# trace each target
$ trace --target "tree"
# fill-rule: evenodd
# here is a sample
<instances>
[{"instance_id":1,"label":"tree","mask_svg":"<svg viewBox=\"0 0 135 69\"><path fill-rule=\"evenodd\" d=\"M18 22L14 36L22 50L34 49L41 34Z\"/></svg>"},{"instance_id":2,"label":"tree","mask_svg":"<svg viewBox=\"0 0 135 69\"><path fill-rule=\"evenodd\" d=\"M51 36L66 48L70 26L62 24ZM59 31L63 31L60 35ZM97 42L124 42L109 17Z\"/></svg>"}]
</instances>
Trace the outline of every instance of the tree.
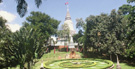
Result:
<instances>
[{"instance_id":1,"label":"tree","mask_svg":"<svg viewBox=\"0 0 135 69\"><path fill-rule=\"evenodd\" d=\"M10 54L7 53L7 49L5 45L7 45L3 43L7 42L5 40L7 36L10 32L11 35L13 33L6 27L5 23L7 22L4 18L0 17L0 59L1 57L0 62L0 67L7 67L11 61L12 60L8 55Z\"/></svg>"},{"instance_id":2,"label":"tree","mask_svg":"<svg viewBox=\"0 0 135 69\"><path fill-rule=\"evenodd\" d=\"M128 21L126 20L125 19L122 15L123 14L119 11L117 12L114 10L112 10L110 15L104 14L102 14L98 16L91 16L86 19L87 25L86 23L85 39L85 48L86 48L85 50L91 47L95 49L97 49L95 50L101 53L101 54L104 53L111 55L111 54L115 54L118 59L118 55L123 54L123 52L125 52L126 41L125 37L127 36L126 33L128 30L129 29L125 29ZM119 59L118 62L119 64Z\"/></svg>"},{"instance_id":3,"label":"tree","mask_svg":"<svg viewBox=\"0 0 135 69\"><path fill-rule=\"evenodd\" d=\"M69 26L67 24L63 24L62 27L64 35L64 37L69 37L70 29L69 31Z\"/></svg>"},{"instance_id":4,"label":"tree","mask_svg":"<svg viewBox=\"0 0 135 69\"><path fill-rule=\"evenodd\" d=\"M58 30L57 33L58 37L63 38L67 41L70 41L69 35L70 37L69 32L70 34L69 26L67 24L63 24L62 26L62 30Z\"/></svg>"},{"instance_id":5,"label":"tree","mask_svg":"<svg viewBox=\"0 0 135 69\"><path fill-rule=\"evenodd\" d=\"M31 15L26 18L26 22L24 22L24 26L27 26L25 27L29 26L37 28L39 31L40 29L40 32L44 34L46 37L45 36L46 42L49 38L51 34L52 35L56 34L57 29L60 22L60 21L55 20L57 19L52 18L48 15L44 13L38 12L31 12Z\"/></svg>"},{"instance_id":6,"label":"tree","mask_svg":"<svg viewBox=\"0 0 135 69\"><path fill-rule=\"evenodd\" d=\"M16 0L17 6L17 11L20 16L21 17L22 17L26 14L28 6L28 5L26 1L27 0ZM40 4L41 6L42 1L43 0L35 0L35 4L39 9ZM0 4L2 1L4 0L0 0Z\"/></svg>"},{"instance_id":7,"label":"tree","mask_svg":"<svg viewBox=\"0 0 135 69\"><path fill-rule=\"evenodd\" d=\"M0 40L3 36L2 37L3 29L7 28L6 27L5 23L7 22L4 18L0 17Z\"/></svg>"},{"instance_id":8,"label":"tree","mask_svg":"<svg viewBox=\"0 0 135 69\"><path fill-rule=\"evenodd\" d=\"M134 53L135 55L135 49L134 51L135 45L135 5L132 5L129 3L133 3L134 4L135 2L135 0L128 0L126 1L130 4L125 4L120 7L119 6L119 11L122 11L124 16L125 16L125 18L129 21L127 27L127 28L131 30L127 32L128 36L127 37L129 46L128 44L127 48L127 56L131 57L131 58L135 57Z\"/></svg>"},{"instance_id":9,"label":"tree","mask_svg":"<svg viewBox=\"0 0 135 69\"><path fill-rule=\"evenodd\" d=\"M81 19L83 18L79 18L77 19L76 20L77 24L76 22L76 29L77 27L80 31L82 27L82 30L86 29L85 28L85 22Z\"/></svg>"},{"instance_id":10,"label":"tree","mask_svg":"<svg viewBox=\"0 0 135 69\"><path fill-rule=\"evenodd\" d=\"M92 15L86 19L87 24L86 22L86 24L87 28L86 26L85 37L85 47L88 48L93 48L99 51L101 51L99 50L105 46L103 45L105 40L105 36L104 35L106 34L107 28L107 23L109 20L107 19L109 19L107 14L102 14L98 16L92 16Z\"/></svg>"},{"instance_id":11,"label":"tree","mask_svg":"<svg viewBox=\"0 0 135 69\"><path fill-rule=\"evenodd\" d=\"M83 33L81 29L80 31L79 29L78 34L73 35L73 38L74 42L83 43L83 40L80 38L83 37Z\"/></svg>"},{"instance_id":12,"label":"tree","mask_svg":"<svg viewBox=\"0 0 135 69\"><path fill-rule=\"evenodd\" d=\"M76 22L76 28L79 30L77 34L73 35L74 42L77 42L79 47L81 43L82 45L84 42L84 33L86 24L85 23L82 18L77 18L79 19L76 19L77 24Z\"/></svg>"},{"instance_id":13,"label":"tree","mask_svg":"<svg viewBox=\"0 0 135 69\"><path fill-rule=\"evenodd\" d=\"M6 60L9 60L9 58L14 59L15 62L16 60L16 63L20 65L20 69L23 69L24 68L24 64L27 63L28 63L28 69L32 68L31 67L31 62L34 62L34 58L35 59L41 58L43 54L45 49L47 48L45 47L44 47L47 43L47 41L50 36L51 35L56 34L57 28L59 23L60 22L52 18L44 13L38 12L33 12L32 11L31 16L27 17L27 21L24 22L22 28L18 31L12 34L10 31L10 30L5 31L5 30L1 32L1 31L0 29L0 34L4 34L0 36L4 37L3 36L5 37L1 39L0 40L2 40L2 42L0 42L0 52L2 47L2 51L5 50L4 52L1 52L5 54L4 56ZM2 27L0 28L4 27L5 23L4 25L4 21L5 20L1 21L0 22L2 22L1 25ZM8 67L7 65L6 67Z\"/></svg>"},{"instance_id":14,"label":"tree","mask_svg":"<svg viewBox=\"0 0 135 69\"><path fill-rule=\"evenodd\" d=\"M44 54L41 53L39 53L44 51L44 49L41 49L40 48L42 48L43 45L41 44L46 44L47 46L47 41L48 41L50 36L53 35L55 35L57 30L57 28L60 22L52 18L46 14L45 13L37 12L31 12L31 15L27 17L25 22L23 23L23 27L29 29L27 30L31 29L31 28L36 30L37 32L37 33L39 33L37 34L33 36L36 40L37 39L35 42L38 40L41 41L39 39L41 39L42 41L37 43L37 44L34 45L40 44L39 45L39 49L38 50L38 47L36 51L38 51L34 53L38 55L36 56L40 56L38 57L37 58L39 58ZM36 57L34 57L30 56L33 57L29 60L31 60L35 59ZM39 37L38 39L38 35L39 34L40 34L42 35L40 36ZM32 51L31 53L33 53Z\"/></svg>"},{"instance_id":15,"label":"tree","mask_svg":"<svg viewBox=\"0 0 135 69\"><path fill-rule=\"evenodd\" d=\"M14 57L19 64L20 65L20 69L23 69L24 67L24 65L27 61L28 63L28 67L29 65L28 69L30 69L30 62L34 60L35 58L39 58L43 55L44 49L43 51L44 47L44 43L45 45L44 40L44 35L42 33L41 34L39 30L31 28L30 29L28 28L22 27L24 28L19 29L21 30L16 32L12 35L10 35L4 40L5 42L3 43L8 43L6 46L8 53L13 57Z\"/></svg>"},{"instance_id":16,"label":"tree","mask_svg":"<svg viewBox=\"0 0 135 69\"><path fill-rule=\"evenodd\" d=\"M0 26L1 28L6 27L5 23L8 21L4 19L5 18L0 17Z\"/></svg>"}]
</instances>

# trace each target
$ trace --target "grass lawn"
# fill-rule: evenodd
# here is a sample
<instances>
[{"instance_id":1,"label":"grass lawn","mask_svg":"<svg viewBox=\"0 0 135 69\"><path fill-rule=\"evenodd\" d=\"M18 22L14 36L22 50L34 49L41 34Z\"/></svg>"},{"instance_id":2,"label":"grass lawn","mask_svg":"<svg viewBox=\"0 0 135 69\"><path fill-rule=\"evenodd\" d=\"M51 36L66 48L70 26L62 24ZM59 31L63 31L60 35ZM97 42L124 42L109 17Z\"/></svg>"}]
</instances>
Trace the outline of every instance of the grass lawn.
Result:
<instances>
[{"instance_id":1,"label":"grass lawn","mask_svg":"<svg viewBox=\"0 0 135 69\"><path fill-rule=\"evenodd\" d=\"M39 61L35 64L36 65L31 68L36 69L40 69L40 68L42 61L46 61L53 60L65 59L66 54L69 54L71 52L60 52L56 51L54 55L53 49L50 53L44 54L42 58L40 59L37 60ZM120 63L120 64L122 68L123 69L135 69L135 65L134 67L129 65L125 63ZM19 64L17 67L9 68L10 69L19 69ZM80 54L82 57L82 54L78 52L76 52L76 54ZM116 69L116 63L113 64L115 65L114 69Z\"/></svg>"},{"instance_id":2,"label":"grass lawn","mask_svg":"<svg viewBox=\"0 0 135 69\"><path fill-rule=\"evenodd\" d=\"M53 60L65 59L66 54L69 54L71 52L60 52L56 51L54 55L53 49L50 53L44 54L42 58L40 59L39 60L35 65L34 67L33 65L33 69L39 69L41 65L42 61L46 61ZM83 55L81 53L77 52L75 53L81 55Z\"/></svg>"},{"instance_id":3,"label":"grass lawn","mask_svg":"<svg viewBox=\"0 0 135 69\"><path fill-rule=\"evenodd\" d=\"M132 66L127 65L129 64L124 63L120 63L121 68L124 69L135 69L135 65L134 67ZM113 68L116 69L116 67L117 63L114 63L115 67Z\"/></svg>"}]
</instances>

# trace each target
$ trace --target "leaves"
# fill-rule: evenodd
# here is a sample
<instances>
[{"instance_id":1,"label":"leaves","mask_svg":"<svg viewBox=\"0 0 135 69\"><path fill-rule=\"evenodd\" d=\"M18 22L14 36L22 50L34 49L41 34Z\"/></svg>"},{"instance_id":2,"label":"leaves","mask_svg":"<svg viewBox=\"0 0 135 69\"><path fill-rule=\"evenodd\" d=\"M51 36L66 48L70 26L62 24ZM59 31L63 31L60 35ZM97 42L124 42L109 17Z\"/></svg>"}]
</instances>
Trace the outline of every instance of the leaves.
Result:
<instances>
[{"instance_id":1,"label":"leaves","mask_svg":"<svg viewBox=\"0 0 135 69\"><path fill-rule=\"evenodd\" d=\"M127 0L128 3L132 3L135 2L135 0Z\"/></svg>"},{"instance_id":2,"label":"leaves","mask_svg":"<svg viewBox=\"0 0 135 69\"><path fill-rule=\"evenodd\" d=\"M2 1L3 0L0 0L0 4Z\"/></svg>"},{"instance_id":3,"label":"leaves","mask_svg":"<svg viewBox=\"0 0 135 69\"><path fill-rule=\"evenodd\" d=\"M42 0L35 0L35 3L38 8L39 8L40 4L41 6Z\"/></svg>"},{"instance_id":4,"label":"leaves","mask_svg":"<svg viewBox=\"0 0 135 69\"><path fill-rule=\"evenodd\" d=\"M129 47L127 48L128 52L127 55L132 57L135 56L134 53L134 51L130 49L133 49L135 47L134 42L135 44L135 4L134 6L135 0L127 0L128 3L132 3L132 5L128 4L124 5L119 8L119 10L123 12L125 16L125 18L127 18L129 22L128 23L127 27L126 28L130 30L127 32L127 37L128 41L129 45L128 43Z\"/></svg>"},{"instance_id":5,"label":"leaves","mask_svg":"<svg viewBox=\"0 0 135 69\"><path fill-rule=\"evenodd\" d=\"M27 12L27 9L28 5L26 1L27 0L16 0L17 6L17 11L20 16L20 17L24 17ZM39 9L40 4L41 6L42 1L43 0L35 0L35 4ZM4 0L0 0L0 3L4 2L2 1Z\"/></svg>"},{"instance_id":6,"label":"leaves","mask_svg":"<svg viewBox=\"0 0 135 69\"><path fill-rule=\"evenodd\" d=\"M81 28L85 29L85 22L81 19L83 18L80 18L76 19L77 24L76 22L76 28L81 29Z\"/></svg>"},{"instance_id":7,"label":"leaves","mask_svg":"<svg viewBox=\"0 0 135 69\"><path fill-rule=\"evenodd\" d=\"M0 28L2 28L6 27L5 23L8 21L6 20L0 16Z\"/></svg>"},{"instance_id":8,"label":"leaves","mask_svg":"<svg viewBox=\"0 0 135 69\"><path fill-rule=\"evenodd\" d=\"M28 26L29 26L37 28L39 31L40 29L40 32L44 34L46 37L48 39L50 35L56 34L56 31L60 22L61 21L57 21L57 20L52 18L48 15L44 13L38 12L31 12L31 15L26 18L27 22L24 23L24 27L25 25Z\"/></svg>"},{"instance_id":9,"label":"leaves","mask_svg":"<svg viewBox=\"0 0 135 69\"><path fill-rule=\"evenodd\" d=\"M21 17L22 17L26 14L27 10L27 6L28 6L25 0L16 0L17 4L17 11L20 16Z\"/></svg>"},{"instance_id":10,"label":"leaves","mask_svg":"<svg viewBox=\"0 0 135 69\"><path fill-rule=\"evenodd\" d=\"M127 30L128 29L123 29L125 28L127 24L125 23L124 18L120 13L122 12L119 12L121 11L117 12L114 10L113 9L109 15L102 13L101 15L95 16L91 16L86 19L87 24L86 27L87 25L85 36L85 45L88 49L89 48L93 47L94 49L98 49L98 51L106 51L103 53L114 54L120 54L120 53L124 51L121 49L125 48L122 44L124 41L125 43L124 38L126 36L125 34Z\"/></svg>"}]
</instances>

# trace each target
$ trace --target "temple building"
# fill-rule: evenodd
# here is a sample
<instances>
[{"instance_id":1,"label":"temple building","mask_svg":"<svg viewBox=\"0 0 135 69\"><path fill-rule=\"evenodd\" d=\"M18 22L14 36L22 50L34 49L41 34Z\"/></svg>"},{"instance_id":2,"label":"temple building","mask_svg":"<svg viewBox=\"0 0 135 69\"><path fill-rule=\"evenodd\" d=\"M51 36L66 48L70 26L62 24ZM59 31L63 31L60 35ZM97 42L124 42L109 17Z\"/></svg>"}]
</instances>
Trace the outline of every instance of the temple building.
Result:
<instances>
[{"instance_id":1,"label":"temple building","mask_svg":"<svg viewBox=\"0 0 135 69\"><path fill-rule=\"evenodd\" d=\"M68 24L67 25L69 29L69 37L70 41L69 41L64 38L60 38L59 36L55 37L57 36L51 36L50 40L49 41L51 45L52 46L59 49L64 48L68 48L66 47L71 48L75 48L75 45L78 45L78 43L74 43L72 35L73 36L75 34L75 30L73 26L73 21L72 23L71 17L69 11L68 4L67 6L67 12L65 18L64 24ZM54 44L54 42L55 42L55 43Z\"/></svg>"}]
</instances>

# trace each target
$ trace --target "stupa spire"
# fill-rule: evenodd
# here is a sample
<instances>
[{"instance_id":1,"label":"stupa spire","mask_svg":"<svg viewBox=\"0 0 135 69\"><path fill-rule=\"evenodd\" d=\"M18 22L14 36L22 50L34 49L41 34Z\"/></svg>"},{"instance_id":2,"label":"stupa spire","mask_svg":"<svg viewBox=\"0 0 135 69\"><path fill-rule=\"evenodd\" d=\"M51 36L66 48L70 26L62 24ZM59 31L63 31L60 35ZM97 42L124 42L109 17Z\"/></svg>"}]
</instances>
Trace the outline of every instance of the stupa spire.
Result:
<instances>
[{"instance_id":1,"label":"stupa spire","mask_svg":"<svg viewBox=\"0 0 135 69\"><path fill-rule=\"evenodd\" d=\"M66 20L71 20L71 15L70 17L69 9L68 2L66 2L65 5L67 5L67 13L65 19Z\"/></svg>"},{"instance_id":2,"label":"stupa spire","mask_svg":"<svg viewBox=\"0 0 135 69\"><path fill-rule=\"evenodd\" d=\"M67 24L69 28L70 32L69 35L71 36L75 34L75 29L74 31L73 23L71 19L71 17L69 11L68 0L65 4L67 7L67 12L65 18L64 24ZM72 38L71 37L71 39L72 39Z\"/></svg>"}]
</instances>

